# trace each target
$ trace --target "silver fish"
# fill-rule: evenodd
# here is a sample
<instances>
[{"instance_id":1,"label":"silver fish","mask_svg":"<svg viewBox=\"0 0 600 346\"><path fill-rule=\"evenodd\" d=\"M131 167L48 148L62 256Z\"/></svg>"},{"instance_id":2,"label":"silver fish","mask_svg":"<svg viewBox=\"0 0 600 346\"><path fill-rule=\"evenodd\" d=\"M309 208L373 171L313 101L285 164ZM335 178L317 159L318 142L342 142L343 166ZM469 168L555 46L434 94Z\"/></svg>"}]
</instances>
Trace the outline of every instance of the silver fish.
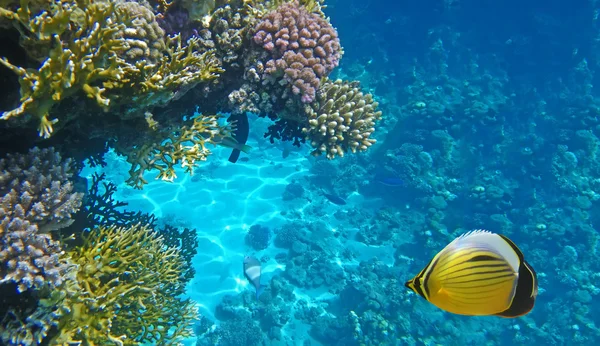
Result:
<instances>
[{"instance_id":1,"label":"silver fish","mask_svg":"<svg viewBox=\"0 0 600 346\"><path fill-rule=\"evenodd\" d=\"M246 256L243 263L244 267L244 274L249 282L253 284L256 290L256 299L258 299L260 295L264 290L264 286L262 286L260 282L261 276L261 265L259 261L254 257L250 256Z\"/></svg>"}]
</instances>

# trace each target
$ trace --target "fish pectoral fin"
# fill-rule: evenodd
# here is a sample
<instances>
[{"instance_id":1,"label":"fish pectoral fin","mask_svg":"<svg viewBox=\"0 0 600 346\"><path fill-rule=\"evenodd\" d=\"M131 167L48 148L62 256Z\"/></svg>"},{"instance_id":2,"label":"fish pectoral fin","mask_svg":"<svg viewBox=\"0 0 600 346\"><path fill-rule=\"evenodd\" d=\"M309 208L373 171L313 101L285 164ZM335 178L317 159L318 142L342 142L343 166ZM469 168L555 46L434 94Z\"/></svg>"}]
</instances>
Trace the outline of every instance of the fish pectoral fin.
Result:
<instances>
[{"instance_id":1,"label":"fish pectoral fin","mask_svg":"<svg viewBox=\"0 0 600 346\"><path fill-rule=\"evenodd\" d=\"M437 297L438 296L448 297L450 295L448 291L449 290L447 290L442 287L440 287L436 293Z\"/></svg>"}]
</instances>

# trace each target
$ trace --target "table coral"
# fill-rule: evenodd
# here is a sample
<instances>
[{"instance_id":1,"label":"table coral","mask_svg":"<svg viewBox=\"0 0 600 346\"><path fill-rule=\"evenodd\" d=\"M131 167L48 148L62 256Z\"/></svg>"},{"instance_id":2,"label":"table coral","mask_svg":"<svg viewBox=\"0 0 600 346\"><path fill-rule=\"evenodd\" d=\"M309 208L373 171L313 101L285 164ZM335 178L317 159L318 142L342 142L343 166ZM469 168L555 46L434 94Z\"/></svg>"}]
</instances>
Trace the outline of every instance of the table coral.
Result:
<instances>
[{"instance_id":1,"label":"table coral","mask_svg":"<svg viewBox=\"0 0 600 346\"><path fill-rule=\"evenodd\" d=\"M375 123L381 119L381 111L376 111L378 103L374 101L371 94L364 94L359 88L358 83L337 80L333 82L328 81L320 88L316 102L305 107L308 118L308 125L303 130L314 149L313 155L325 154L329 160L342 155L349 150L353 152L366 150L377 141L369 137L375 130Z\"/></svg>"},{"instance_id":2,"label":"table coral","mask_svg":"<svg viewBox=\"0 0 600 346\"><path fill-rule=\"evenodd\" d=\"M274 10L265 15L255 27L254 42L269 52L271 59L266 64L266 73L277 79L281 77L290 84L294 94L300 94L303 102L308 103L312 102L315 98L316 91L320 84L320 79L327 76L338 64L343 53L336 29L324 18L316 13L311 13L296 0L279 6Z\"/></svg>"}]
</instances>

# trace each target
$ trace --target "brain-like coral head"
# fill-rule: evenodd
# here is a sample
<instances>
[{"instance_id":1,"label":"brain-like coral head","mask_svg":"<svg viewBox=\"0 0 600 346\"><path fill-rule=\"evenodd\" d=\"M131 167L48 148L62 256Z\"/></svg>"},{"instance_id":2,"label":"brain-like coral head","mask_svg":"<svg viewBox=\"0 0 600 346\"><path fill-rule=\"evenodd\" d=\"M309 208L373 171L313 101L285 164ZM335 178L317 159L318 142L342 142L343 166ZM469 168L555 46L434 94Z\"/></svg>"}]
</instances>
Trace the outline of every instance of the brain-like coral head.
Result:
<instances>
[{"instance_id":1,"label":"brain-like coral head","mask_svg":"<svg viewBox=\"0 0 600 346\"><path fill-rule=\"evenodd\" d=\"M116 36L126 41L128 47L124 52L124 57L127 62L135 64L139 60L144 59L151 63L155 63L160 60L166 47L165 38L165 32L160 26L152 10L137 2L119 2L116 7L116 19L126 25L125 29L118 32Z\"/></svg>"},{"instance_id":2,"label":"brain-like coral head","mask_svg":"<svg viewBox=\"0 0 600 346\"><path fill-rule=\"evenodd\" d=\"M255 28L254 42L262 47L270 53L272 59L267 62L265 71L272 76L282 76L290 84L293 92L300 95L303 103L311 103L314 99L322 77L326 77L338 64L343 52L336 29L332 26L330 22L317 13L311 13L297 1L285 3L265 15Z\"/></svg>"}]
</instances>

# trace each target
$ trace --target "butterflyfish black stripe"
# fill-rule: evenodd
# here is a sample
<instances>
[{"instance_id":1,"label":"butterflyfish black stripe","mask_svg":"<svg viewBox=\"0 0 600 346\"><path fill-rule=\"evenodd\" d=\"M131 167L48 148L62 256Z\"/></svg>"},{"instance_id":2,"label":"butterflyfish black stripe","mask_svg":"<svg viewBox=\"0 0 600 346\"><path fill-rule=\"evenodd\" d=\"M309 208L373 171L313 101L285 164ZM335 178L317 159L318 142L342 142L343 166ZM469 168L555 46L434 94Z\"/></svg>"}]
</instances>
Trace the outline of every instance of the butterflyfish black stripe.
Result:
<instances>
[{"instance_id":1,"label":"butterflyfish black stripe","mask_svg":"<svg viewBox=\"0 0 600 346\"><path fill-rule=\"evenodd\" d=\"M424 292L426 295L422 295L427 298L430 296L429 285L428 286L430 276L437 262L440 260L441 254L438 254L432 259L420 274L424 274L422 275L423 281L423 286Z\"/></svg>"},{"instance_id":2,"label":"butterflyfish black stripe","mask_svg":"<svg viewBox=\"0 0 600 346\"><path fill-rule=\"evenodd\" d=\"M496 264L480 265L476 266L470 265L463 268L457 269L451 272L453 274L458 273L462 271L469 270L473 270L477 271L478 269L485 268L509 268L512 272L512 268L508 267L510 266L505 263L501 263L503 264ZM446 268L446 269L436 272L437 276L452 268Z\"/></svg>"},{"instance_id":3,"label":"butterflyfish black stripe","mask_svg":"<svg viewBox=\"0 0 600 346\"><path fill-rule=\"evenodd\" d=\"M458 265L470 265L472 266L477 264L494 263L506 263L506 261L502 259L498 259L483 261L472 262L470 259L462 259L460 260L454 259L451 261L449 261L445 263L441 263L436 267L441 268L450 268L454 267Z\"/></svg>"},{"instance_id":4,"label":"butterflyfish black stripe","mask_svg":"<svg viewBox=\"0 0 600 346\"><path fill-rule=\"evenodd\" d=\"M492 296L482 297L480 298L482 299L475 299L463 300L457 299L454 297L448 297L448 301L453 302L457 302L463 305L468 305L479 304L482 302L480 301L485 301L495 297L495 295L490 295ZM456 304L454 305L460 305L458 304L454 303Z\"/></svg>"},{"instance_id":5,"label":"butterflyfish black stripe","mask_svg":"<svg viewBox=\"0 0 600 346\"><path fill-rule=\"evenodd\" d=\"M512 273L508 275L499 276L484 278L470 280L464 281L458 281L448 280L444 280L444 284L448 283L449 284L455 284L472 282L487 281L503 278L514 278L514 276Z\"/></svg>"},{"instance_id":6,"label":"butterflyfish black stripe","mask_svg":"<svg viewBox=\"0 0 600 346\"><path fill-rule=\"evenodd\" d=\"M495 257L491 255L489 251L481 251L476 250L453 256L449 254L445 254L440 261L438 265L445 265L452 262L461 263L473 261L506 261L503 257L499 255ZM463 260L463 258L471 256L471 255L475 255L467 259ZM486 254L477 254L482 252Z\"/></svg>"},{"instance_id":7,"label":"butterflyfish black stripe","mask_svg":"<svg viewBox=\"0 0 600 346\"><path fill-rule=\"evenodd\" d=\"M469 273L458 275L449 275L451 274L444 275L444 278L446 278L450 280L463 278L471 276L482 276L490 274L492 274L509 273L514 275L514 273L511 269L507 268L507 269L494 270L476 271Z\"/></svg>"},{"instance_id":8,"label":"butterflyfish black stripe","mask_svg":"<svg viewBox=\"0 0 600 346\"><path fill-rule=\"evenodd\" d=\"M452 290L452 296L468 298L475 297L479 298L480 296L481 298L481 294L490 293L496 293L501 290L497 288L495 289L473 293L474 292L461 292L456 290ZM491 296L489 297L493 297L497 295L495 294Z\"/></svg>"},{"instance_id":9,"label":"butterflyfish black stripe","mask_svg":"<svg viewBox=\"0 0 600 346\"><path fill-rule=\"evenodd\" d=\"M455 288L474 289L478 289L486 287L498 285L503 284L507 281L510 281L508 280L502 280L502 281L481 285L473 285L467 286L461 285L457 283L448 284L444 281L444 287L447 288ZM464 283L471 283L474 281L468 281Z\"/></svg>"},{"instance_id":10,"label":"butterflyfish black stripe","mask_svg":"<svg viewBox=\"0 0 600 346\"><path fill-rule=\"evenodd\" d=\"M489 255L478 255L468 260L468 262L472 262L487 261L496 261L500 259L497 257L493 257Z\"/></svg>"},{"instance_id":11,"label":"butterflyfish black stripe","mask_svg":"<svg viewBox=\"0 0 600 346\"><path fill-rule=\"evenodd\" d=\"M439 265L437 268L437 273L440 274L444 273L446 271L462 265L466 267L462 269L459 270L461 270L471 268L475 268L488 266L493 267L504 266L508 267L509 266L505 261L501 260L489 261L493 263L475 265L468 263L471 261L467 260L466 261L458 262L451 265L443 266L445 265Z\"/></svg>"},{"instance_id":12,"label":"butterflyfish black stripe","mask_svg":"<svg viewBox=\"0 0 600 346\"><path fill-rule=\"evenodd\" d=\"M476 271L465 271L458 274L455 273L451 274L438 276L440 280L450 281L457 280L463 280L471 277L481 279L485 279L485 278L489 279L498 276L503 276L509 273L514 275L513 271L509 269L503 270L487 270L483 269Z\"/></svg>"},{"instance_id":13,"label":"butterflyfish black stripe","mask_svg":"<svg viewBox=\"0 0 600 346\"><path fill-rule=\"evenodd\" d=\"M468 251L464 251L458 255L453 256L451 256L455 254L451 251L444 252L440 254L439 258L438 265L444 265L450 262L458 261L460 259L467 256L472 255L480 251L476 249L472 249Z\"/></svg>"},{"instance_id":14,"label":"butterflyfish black stripe","mask_svg":"<svg viewBox=\"0 0 600 346\"><path fill-rule=\"evenodd\" d=\"M466 250L458 255L453 257L450 255L454 254L450 251L446 252L439 256L444 260L440 260L440 264L445 264L449 262L456 261L457 261L463 257L464 257L480 252L480 249L470 249L472 250L466 251Z\"/></svg>"},{"instance_id":15,"label":"butterflyfish black stripe","mask_svg":"<svg viewBox=\"0 0 600 346\"><path fill-rule=\"evenodd\" d=\"M430 292L427 292L427 296L425 293L422 286L421 287L421 282L420 280L424 275L425 272L429 267L433 259L424 267L425 268L414 277L412 281L409 281L413 286L416 292L416 293L425 298L428 299L429 293Z\"/></svg>"}]
</instances>

